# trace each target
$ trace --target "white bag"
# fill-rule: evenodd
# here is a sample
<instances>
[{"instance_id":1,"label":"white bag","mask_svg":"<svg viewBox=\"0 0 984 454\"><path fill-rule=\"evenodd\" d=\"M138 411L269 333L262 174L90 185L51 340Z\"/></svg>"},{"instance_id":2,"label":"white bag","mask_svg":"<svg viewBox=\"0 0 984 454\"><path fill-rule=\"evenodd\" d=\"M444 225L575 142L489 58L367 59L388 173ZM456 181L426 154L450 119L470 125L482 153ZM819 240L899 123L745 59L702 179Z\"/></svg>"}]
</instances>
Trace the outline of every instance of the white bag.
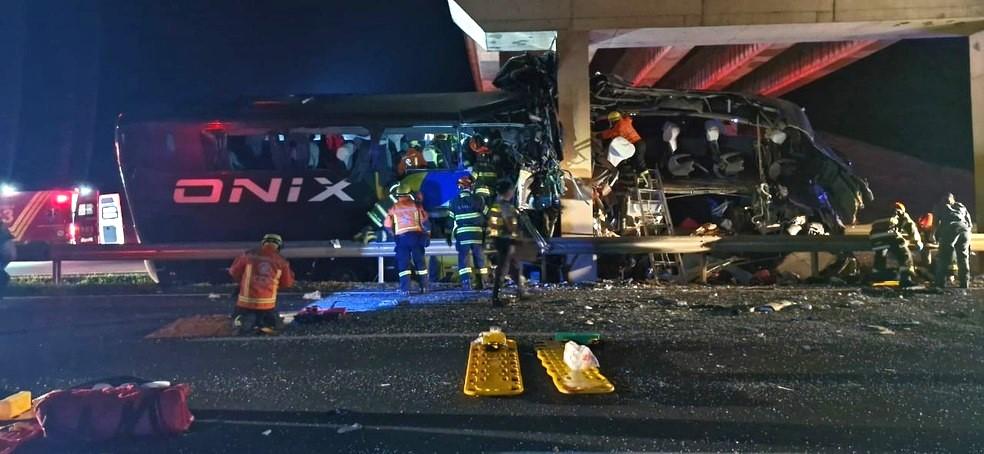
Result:
<instances>
[{"instance_id":1,"label":"white bag","mask_svg":"<svg viewBox=\"0 0 984 454\"><path fill-rule=\"evenodd\" d=\"M568 367L573 370L582 370L599 367L598 360L592 352L589 347L577 344L576 342L568 341L565 345L564 356L564 360Z\"/></svg>"}]
</instances>

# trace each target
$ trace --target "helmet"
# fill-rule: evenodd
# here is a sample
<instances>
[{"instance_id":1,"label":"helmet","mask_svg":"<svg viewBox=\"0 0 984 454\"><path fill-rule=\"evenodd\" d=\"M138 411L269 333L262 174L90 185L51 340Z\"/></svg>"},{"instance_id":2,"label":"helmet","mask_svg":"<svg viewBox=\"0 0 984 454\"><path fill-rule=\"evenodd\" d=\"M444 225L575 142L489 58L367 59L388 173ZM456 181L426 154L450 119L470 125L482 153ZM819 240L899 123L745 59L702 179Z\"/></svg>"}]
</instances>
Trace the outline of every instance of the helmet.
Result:
<instances>
[{"instance_id":1,"label":"helmet","mask_svg":"<svg viewBox=\"0 0 984 454\"><path fill-rule=\"evenodd\" d=\"M907 211L905 206L901 201L897 201L896 203L895 201L895 210L903 212Z\"/></svg>"},{"instance_id":2,"label":"helmet","mask_svg":"<svg viewBox=\"0 0 984 454\"><path fill-rule=\"evenodd\" d=\"M408 145L408 149L415 149L420 150L423 148L418 140L411 140Z\"/></svg>"},{"instance_id":3,"label":"helmet","mask_svg":"<svg viewBox=\"0 0 984 454\"><path fill-rule=\"evenodd\" d=\"M488 141L485 137L480 134L476 134L469 139L469 148L474 152L481 155L488 154L490 150L487 145Z\"/></svg>"},{"instance_id":4,"label":"helmet","mask_svg":"<svg viewBox=\"0 0 984 454\"><path fill-rule=\"evenodd\" d=\"M613 112L608 113L607 117L610 122L617 122L621 120L622 119L622 115L620 112L616 111L611 111Z\"/></svg>"},{"instance_id":5,"label":"helmet","mask_svg":"<svg viewBox=\"0 0 984 454\"><path fill-rule=\"evenodd\" d=\"M283 240L281 236L277 234L266 234L261 241L261 245L272 244L276 246L278 250L282 249L283 245Z\"/></svg>"},{"instance_id":6,"label":"helmet","mask_svg":"<svg viewBox=\"0 0 984 454\"><path fill-rule=\"evenodd\" d=\"M461 188L471 188L473 184L473 179L470 175L466 175L461 177L460 177L457 182L458 187Z\"/></svg>"}]
</instances>

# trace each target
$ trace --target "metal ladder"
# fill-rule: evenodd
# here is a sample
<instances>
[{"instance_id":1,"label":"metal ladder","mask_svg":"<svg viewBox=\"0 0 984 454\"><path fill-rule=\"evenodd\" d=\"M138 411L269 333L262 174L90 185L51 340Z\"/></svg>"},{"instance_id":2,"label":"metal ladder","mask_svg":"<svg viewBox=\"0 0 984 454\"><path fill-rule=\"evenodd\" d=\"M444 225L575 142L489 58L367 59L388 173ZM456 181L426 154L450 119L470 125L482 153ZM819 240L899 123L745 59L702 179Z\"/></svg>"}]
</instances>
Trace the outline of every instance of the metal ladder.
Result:
<instances>
[{"instance_id":1,"label":"metal ladder","mask_svg":"<svg viewBox=\"0 0 984 454\"><path fill-rule=\"evenodd\" d=\"M634 196L630 197L627 203L627 215L625 221L627 230L632 231L639 237L659 235L674 235L674 225L669 210L661 176L658 169L651 169L647 188L637 187ZM681 282L685 280L686 271L682 255L678 253L673 254L665 253L650 253L649 258L654 271L659 276L661 270L670 270L673 274L673 279Z\"/></svg>"}]
</instances>

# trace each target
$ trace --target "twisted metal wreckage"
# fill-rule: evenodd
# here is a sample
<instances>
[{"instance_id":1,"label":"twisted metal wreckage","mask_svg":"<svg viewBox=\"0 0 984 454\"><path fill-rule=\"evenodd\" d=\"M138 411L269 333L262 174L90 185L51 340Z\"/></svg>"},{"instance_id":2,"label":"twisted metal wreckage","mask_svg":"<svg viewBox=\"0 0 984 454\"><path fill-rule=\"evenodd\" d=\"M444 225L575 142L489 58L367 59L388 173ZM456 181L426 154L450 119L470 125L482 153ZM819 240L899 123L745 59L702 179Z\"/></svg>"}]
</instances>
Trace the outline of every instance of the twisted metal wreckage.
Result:
<instances>
[{"instance_id":1,"label":"twisted metal wreckage","mask_svg":"<svg viewBox=\"0 0 984 454\"><path fill-rule=\"evenodd\" d=\"M629 117L647 146L625 150L626 141L593 139L592 148L594 167L591 187L584 187L560 168L562 143L557 111L556 54L552 53L518 55L506 62L493 85L526 99L527 136L502 150L512 154L519 168L520 203L533 221L529 227L541 248L548 247L543 237L553 237L560 212L560 200L568 187L579 199L595 201L595 236L642 236L658 234L840 234L874 198L865 180L854 174L850 161L818 141L803 109L785 100L737 93L675 90L633 87L616 77L597 74L591 80L592 132L610 128L609 114L616 112ZM650 255L648 261L629 258L632 267L645 266L647 278L654 276L661 264L673 263L683 268L681 260L660 261Z\"/></svg>"}]
</instances>

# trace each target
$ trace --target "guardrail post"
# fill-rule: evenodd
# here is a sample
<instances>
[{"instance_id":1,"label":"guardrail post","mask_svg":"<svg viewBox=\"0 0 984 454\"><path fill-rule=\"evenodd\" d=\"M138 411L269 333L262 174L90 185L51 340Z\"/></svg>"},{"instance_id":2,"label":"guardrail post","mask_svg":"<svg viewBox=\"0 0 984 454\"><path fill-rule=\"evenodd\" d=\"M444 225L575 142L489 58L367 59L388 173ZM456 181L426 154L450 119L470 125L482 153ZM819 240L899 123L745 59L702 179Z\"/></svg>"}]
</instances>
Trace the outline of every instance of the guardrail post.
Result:
<instances>
[{"instance_id":1,"label":"guardrail post","mask_svg":"<svg viewBox=\"0 0 984 454\"><path fill-rule=\"evenodd\" d=\"M819 252L814 251L810 253L810 261L811 277L818 277L820 273L819 266Z\"/></svg>"},{"instance_id":2,"label":"guardrail post","mask_svg":"<svg viewBox=\"0 0 984 454\"><path fill-rule=\"evenodd\" d=\"M62 264L60 260L54 259L52 261L52 274L53 284L57 285L61 284L62 276Z\"/></svg>"},{"instance_id":3,"label":"guardrail post","mask_svg":"<svg viewBox=\"0 0 984 454\"><path fill-rule=\"evenodd\" d=\"M377 258L377 274L378 272L377 282L381 284L385 282L384 279L385 266L384 265L384 257L381 256Z\"/></svg>"},{"instance_id":4,"label":"guardrail post","mask_svg":"<svg viewBox=\"0 0 984 454\"><path fill-rule=\"evenodd\" d=\"M706 284L708 279L708 268L707 266L708 262L707 258L707 254L699 254L699 279L702 284Z\"/></svg>"}]
</instances>

